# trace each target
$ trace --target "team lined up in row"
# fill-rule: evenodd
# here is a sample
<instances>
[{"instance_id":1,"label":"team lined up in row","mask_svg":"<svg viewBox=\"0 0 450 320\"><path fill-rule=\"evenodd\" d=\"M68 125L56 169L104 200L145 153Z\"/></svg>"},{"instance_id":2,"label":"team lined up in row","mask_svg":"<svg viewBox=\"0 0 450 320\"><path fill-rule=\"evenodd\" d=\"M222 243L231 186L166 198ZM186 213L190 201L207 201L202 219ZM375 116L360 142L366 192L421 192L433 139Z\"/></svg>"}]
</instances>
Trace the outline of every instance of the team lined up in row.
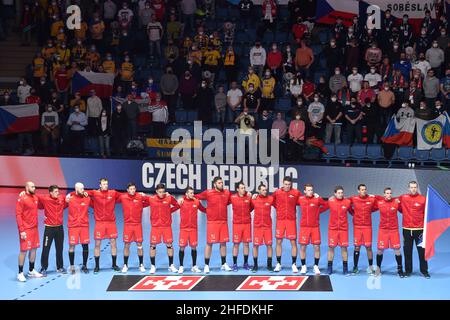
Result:
<instances>
[{"instance_id":1,"label":"team lined up in row","mask_svg":"<svg viewBox=\"0 0 450 320\"><path fill-rule=\"evenodd\" d=\"M28 251L29 253L29 277L41 277L46 275L51 244L55 240L56 248L57 272L65 273L62 256L64 236L63 221L63 211L68 206L68 225L70 272L74 273L75 246L80 243L83 247L83 262L81 270L88 274L87 262L89 253L89 206L94 208L95 227L94 232L95 246L94 253L95 263L94 274L100 271L100 248L102 239L109 239L111 244L112 266L115 271L121 270L117 265L117 231L115 211L116 202L122 204L124 221L123 240L125 244L123 272L127 272L130 246L133 241L137 244L140 271L144 273L142 221L143 208L150 207L151 232L150 246L151 274L156 272L156 245L164 241L167 248L170 272L184 273L184 255L186 246L191 246L192 264L191 272L202 272L197 266L198 225L197 220L198 210L206 213L207 222L204 273L208 273L213 243L219 243L222 263L221 270L236 271L240 243L244 244L244 268L256 272L258 268L258 246L265 244L267 248L267 270L277 272L281 270L282 242L284 238L291 240L292 272L297 274L297 205L301 210L300 228L298 240L300 246L301 274L306 274L306 246L311 243L314 247L314 274L320 274L319 263L321 243L319 217L322 212L330 210L328 230L328 274L333 273L334 247L341 246L343 273L348 275L348 214L353 215L354 243L354 263L353 274L357 274L360 248L366 247L369 265L366 271L372 275L380 276L383 249L394 248L400 278L412 274L412 249L414 240L419 254L421 273L429 279L428 267L424 257L424 249L418 246L423 230L425 197L419 194L417 182L409 182L409 193L393 199L391 188L385 188L383 196L368 195L366 185L358 185L358 195L345 198L343 187L336 187L333 196L327 200L314 193L313 184L304 184L304 194L292 187L292 178L284 177L282 186L270 196L265 185L258 186L258 194L247 193L245 183L238 183L234 194L224 188L222 178L216 177L213 181L213 187L196 195L190 186L179 201L167 193L163 184L157 185L155 196L137 192L134 184L130 182L125 193L109 190L107 179L100 179L100 189L85 191L82 183L76 183L74 192L60 196L58 186L49 186L49 195L36 195L34 182L27 183L16 204L16 216L20 237L19 274L18 281L27 281L22 269ZM180 209L179 255L180 265L177 270L173 262L172 214ZM38 226L38 209L45 209L45 228L40 273L33 269L37 250L40 245ZM380 223L378 236L377 269L373 269L372 234L372 214L375 210L380 212ZM233 244L233 265L231 269L226 261L226 244L229 240L228 219L228 207L231 203L233 214L232 240ZM272 268L272 206L276 211L276 268ZM397 212L403 213L403 228L405 263L405 274L403 270ZM253 268L248 265L249 242L253 242ZM203 207L201 200L207 201L207 208ZM253 215L253 238L252 233L252 211Z\"/></svg>"}]
</instances>

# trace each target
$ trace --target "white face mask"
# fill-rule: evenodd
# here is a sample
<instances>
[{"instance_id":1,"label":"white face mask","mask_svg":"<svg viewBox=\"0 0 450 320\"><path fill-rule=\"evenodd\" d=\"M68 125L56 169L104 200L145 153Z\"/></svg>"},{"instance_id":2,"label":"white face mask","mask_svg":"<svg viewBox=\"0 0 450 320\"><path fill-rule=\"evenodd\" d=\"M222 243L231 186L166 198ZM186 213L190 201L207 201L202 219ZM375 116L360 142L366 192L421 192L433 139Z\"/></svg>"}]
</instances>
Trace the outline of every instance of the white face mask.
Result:
<instances>
[{"instance_id":1,"label":"white face mask","mask_svg":"<svg viewBox=\"0 0 450 320\"><path fill-rule=\"evenodd\" d=\"M332 102L336 102L337 100L337 98L336 97L332 97L331 100Z\"/></svg>"},{"instance_id":2,"label":"white face mask","mask_svg":"<svg viewBox=\"0 0 450 320\"><path fill-rule=\"evenodd\" d=\"M49 112L52 112L53 109L50 107L46 110Z\"/></svg>"},{"instance_id":3,"label":"white face mask","mask_svg":"<svg viewBox=\"0 0 450 320\"><path fill-rule=\"evenodd\" d=\"M437 43L433 43L433 47L436 48L438 47L438 44Z\"/></svg>"},{"instance_id":4,"label":"white face mask","mask_svg":"<svg viewBox=\"0 0 450 320\"><path fill-rule=\"evenodd\" d=\"M296 117L297 120L300 120L301 117L298 115Z\"/></svg>"},{"instance_id":5,"label":"white face mask","mask_svg":"<svg viewBox=\"0 0 450 320\"><path fill-rule=\"evenodd\" d=\"M314 97L314 101L317 102L319 101L319 98L318 97Z\"/></svg>"},{"instance_id":6,"label":"white face mask","mask_svg":"<svg viewBox=\"0 0 450 320\"><path fill-rule=\"evenodd\" d=\"M296 103L298 104L296 105L301 106L303 104L302 101L300 101Z\"/></svg>"},{"instance_id":7,"label":"white face mask","mask_svg":"<svg viewBox=\"0 0 450 320\"><path fill-rule=\"evenodd\" d=\"M372 69L370 70L373 75L375 73L375 69Z\"/></svg>"},{"instance_id":8,"label":"white face mask","mask_svg":"<svg viewBox=\"0 0 450 320\"><path fill-rule=\"evenodd\" d=\"M335 74L338 75L340 74L340 71L335 71Z\"/></svg>"},{"instance_id":9,"label":"white face mask","mask_svg":"<svg viewBox=\"0 0 450 320\"><path fill-rule=\"evenodd\" d=\"M75 108L75 112L79 112L81 110L79 108Z\"/></svg>"}]
</instances>

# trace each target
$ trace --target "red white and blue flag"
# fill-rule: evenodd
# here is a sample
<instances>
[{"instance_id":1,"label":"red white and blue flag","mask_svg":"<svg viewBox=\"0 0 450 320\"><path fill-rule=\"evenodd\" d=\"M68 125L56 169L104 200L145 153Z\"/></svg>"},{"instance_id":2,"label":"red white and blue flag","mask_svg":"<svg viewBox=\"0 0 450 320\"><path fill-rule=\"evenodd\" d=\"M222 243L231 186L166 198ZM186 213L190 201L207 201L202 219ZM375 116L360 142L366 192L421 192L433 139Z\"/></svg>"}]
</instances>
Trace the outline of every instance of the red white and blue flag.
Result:
<instances>
[{"instance_id":1,"label":"red white and blue flag","mask_svg":"<svg viewBox=\"0 0 450 320\"><path fill-rule=\"evenodd\" d=\"M113 90L114 78L115 78L114 74L108 73L82 72L79 71L74 74L72 81L72 93L80 92L81 96L88 96L91 90L95 90L97 96L103 98L112 96Z\"/></svg>"},{"instance_id":2,"label":"red white and blue flag","mask_svg":"<svg viewBox=\"0 0 450 320\"><path fill-rule=\"evenodd\" d=\"M411 117L412 118L401 119L400 121L393 115L387 126L387 127L383 136L381 139L384 143L395 144L401 146L413 146L413 136L415 125L415 119Z\"/></svg>"},{"instance_id":3,"label":"red white and blue flag","mask_svg":"<svg viewBox=\"0 0 450 320\"><path fill-rule=\"evenodd\" d=\"M7 134L25 132L34 131L39 129L39 108L38 104L24 104L20 105L12 105L0 106L0 134Z\"/></svg>"},{"instance_id":4,"label":"red white and blue flag","mask_svg":"<svg viewBox=\"0 0 450 320\"><path fill-rule=\"evenodd\" d=\"M428 260L435 255L435 242L445 231L450 225L450 206L446 200L431 186L428 186L427 191L425 213L423 240L419 245L425 249L425 259Z\"/></svg>"}]
</instances>

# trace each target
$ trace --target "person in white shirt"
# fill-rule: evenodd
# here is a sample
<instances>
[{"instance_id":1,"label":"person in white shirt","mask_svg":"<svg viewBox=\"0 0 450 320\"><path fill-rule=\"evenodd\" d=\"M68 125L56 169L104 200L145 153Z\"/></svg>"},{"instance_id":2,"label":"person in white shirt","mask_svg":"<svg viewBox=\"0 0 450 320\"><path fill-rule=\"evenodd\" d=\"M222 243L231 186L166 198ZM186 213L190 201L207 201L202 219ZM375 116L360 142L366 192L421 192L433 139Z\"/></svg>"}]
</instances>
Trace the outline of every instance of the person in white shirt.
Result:
<instances>
[{"instance_id":1,"label":"person in white shirt","mask_svg":"<svg viewBox=\"0 0 450 320\"><path fill-rule=\"evenodd\" d=\"M378 91L378 86L379 84L382 80L382 78L380 74L376 72L376 68L375 67L371 67L370 69L370 73L367 73L364 78L365 79L363 80L368 82L370 87L375 90L376 94Z\"/></svg>"},{"instance_id":2,"label":"person in white shirt","mask_svg":"<svg viewBox=\"0 0 450 320\"><path fill-rule=\"evenodd\" d=\"M128 4L125 2L123 2L122 9L119 10L117 15L119 23L123 29L127 29L130 27L134 14L132 10L128 8Z\"/></svg>"},{"instance_id":3,"label":"person in white shirt","mask_svg":"<svg viewBox=\"0 0 450 320\"><path fill-rule=\"evenodd\" d=\"M31 92L31 86L27 83L26 79L22 78L19 83L19 85L17 89L17 94L19 101L20 104L25 104L26 98L31 95L30 90Z\"/></svg>"},{"instance_id":4,"label":"person in white shirt","mask_svg":"<svg viewBox=\"0 0 450 320\"><path fill-rule=\"evenodd\" d=\"M263 70L266 63L266 50L262 47L260 42L256 40L255 45L255 46L251 48L250 53L250 64L253 68L256 74L261 78L262 76Z\"/></svg>"},{"instance_id":5,"label":"person in white shirt","mask_svg":"<svg viewBox=\"0 0 450 320\"><path fill-rule=\"evenodd\" d=\"M308 117L312 127L312 131L320 131L318 130L313 130L316 129L321 129L323 122L323 118L325 110L325 108L323 104L319 101L319 95L316 93L314 96L314 101L310 103L307 110L308 114ZM320 137L316 135L317 139L318 138Z\"/></svg>"},{"instance_id":6,"label":"person in white shirt","mask_svg":"<svg viewBox=\"0 0 450 320\"><path fill-rule=\"evenodd\" d=\"M150 21L147 26L147 31L149 42L150 56L154 56L155 50L156 48L156 53L159 58L161 55L161 48L160 44L163 34L163 28L161 24L161 23L156 20L156 16L153 14Z\"/></svg>"},{"instance_id":7,"label":"person in white shirt","mask_svg":"<svg viewBox=\"0 0 450 320\"><path fill-rule=\"evenodd\" d=\"M104 2L103 6L104 18L106 22L110 22L113 21L117 12L117 5L112 0L108 0Z\"/></svg>"},{"instance_id":8,"label":"person in white shirt","mask_svg":"<svg viewBox=\"0 0 450 320\"><path fill-rule=\"evenodd\" d=\"M240 114L242 110L241 107L242 100L243 94L241 90L237 87L237 83L238 82L234 81L231 83L231 87L229 91L228 89L227 96L227 103L228 107L227 116L228 122L233 122Z\"/></svg>"},{"instance_id":9,"label":"person in white shirt","mask_svg":"<svg viewBox=\"0 0 450 320\"><path fill-rule=\"evenodd\" d=\"M419 59L413 64L412 69L417 69L421 71L422 78L423 76L424 78L427 74L428 70L432 69L431 68L431 66L429 62L425 59L425 55L424 53L420 53L419 55Z\"/></svg>"},{"instance_id":10,"label":"person in white shirt","mask_svg":"<svg viewBox=\"0 0 450 320\"><path fill-rule=\"evenodd\" d=\"M69 139L70 148L71 152L75 155L81 155L84 151L85 128L88 124L87 118L85 114L81 111L77 105L74 112L70 114L67 124L70 128Z\"/></svg>"},{"instance_id":11,"label":"person in white shirt","mask_svg":"<svg viewBox=\"0 0 450 320\"><path fill-rule=\"evenodd\" d=\"M354 67L352 68L352 72L349 76L348 74L347 80L349 84L349 87L352 93L356 93L360 91L362 87L362 81L364 80L363 76L359 73L358 72L358 68Z\"/></svg>"},{"instance_id":12,"label":"person in white shirt","mask_svg":"<svg viewBox=\"0 0 450 320\"><path fill-rule=\"evenodd\" d=\"M46 111L42 114L41 121L41 139L43 147L45 153L49 153L49 139L50 137L52 153L56 152L57 147L58 143L59 133L59 117L57 112L53 110L53 106L48 104Z\"/></svg>"},{"instance_id":13,"label":"person in white shirt","mask_svg":"<svg viewBox=\"0 0 450 320\"><path fill-rule=\"evenodd\" d=\"M165 101L161 100L161 94L157 93L155 97L155 101L150 105L148 110L152 115L152 138L164 138L166 131L166 125L169 119L169 114L167 104Z\"/></svg>"},{"instance_id":14,"label":"person in white shirt","mask_svg":"<svg viewBox=\"0 0 450 320\"><path fill-rule=\"evenodd\" d=\"M95 90L91 90L90 94L92 95L87 99L87 104L86 115L88 119L88 134L92 136L96 135L96 120L100 115L103 108L101 100L96 94Z\"/></svg>"}]
</instances>

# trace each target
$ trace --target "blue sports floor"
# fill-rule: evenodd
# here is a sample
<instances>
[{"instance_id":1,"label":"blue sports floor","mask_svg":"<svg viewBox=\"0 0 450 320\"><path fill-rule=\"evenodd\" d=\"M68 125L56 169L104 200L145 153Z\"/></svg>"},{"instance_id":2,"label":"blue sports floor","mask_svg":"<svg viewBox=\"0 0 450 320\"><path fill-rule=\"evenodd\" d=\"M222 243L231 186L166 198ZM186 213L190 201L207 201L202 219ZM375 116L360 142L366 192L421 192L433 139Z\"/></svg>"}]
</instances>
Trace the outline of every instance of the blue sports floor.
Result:
<instances>
[{"instance_id":1,"label":"blue sports floor","mask_svg":"<svg viewBox=\"0 0 450 320\"><path fill-rule=\"evenodd\" d=\"M90 245L90 256L88 264L91 274L61 275L53 271L55 267L54 248L51 249L48 277L40 279L30 279L25 283L19 283L16 279L19 248L18 232L15 220L15 202L19 189L11 189L1 188L0 193L0 275L1 279L0 299L17 299L22 300L45 299L69 300L78 299L131 299L136 300L181 299L185 300L220 299L248 300L275 299L285 300L294 299L343 299L348 300L371 299L450 299L450 232L448 231L438 240L435 257L429 262L430 279L423 278L418 271L417 254L414 250L414 274L409 278L399 279L396 274L396 266L393 250L386 250L383 262L383 276L375 278L366 274L367 261L365 249L362 249L359 266L361 273L356 276L343 276L340 250L336 249L334 267L335 273L331 276L332 292L209 292L106 292L108 286L115 272L110 269L111 265L110 249L107 240L102 243L101 265L102 271L97 275L93 274L93 241ZM327 234L328 213L326 211L321 218L322 241L320 266L323 274L326 272ZM144 260L148 275L149 265L149 210L144 210ZM205 215L199 214L199 245L198 266L203 269L203 252L205 241ZM158 270L155 275L167 275L167 259L165 245L159 245L156 260ZM283 248L283 270L278 275L291 275L290 245L286 241ZM123 262L121 234L123 224L120 205L116 210L119 233L118 250L118 263L121 268ZM224 274L220 269L220 257L218 247L214 247L211 262L211 274ZM179 215L175 212L173 221L175 256L175 265L178 266L178 229ZM140 274L137 268L138 263L135 245L131 249L128 274ZM266 261L266 248L261 246L259 265L261 270L255 275L268 275L264 268ZM187 249L185 259L185 275L189 275L191 264L190 249ZM307 265L312 271L313 257L312 247L307 250ZM75 262L82 263L81 246L77 246ZM67 237L66 233L64 252L65 267L68 268ZM378 213L374 213L373 225L375 238L378 225ZM353 247L349 247L349 268L353 267ZM232 264L231 243L228 247L227 263ZM37 251L36 268L40 270L40 249ZM40 237L43 233L43 215L40 215ZM251 275L251 271L239 270L236 274ZM242 267L242 246L238 264ZM28 257L23 270L28 272ZM91 229L95 226L91 217Z\"/></svg>"}]
</instances>

